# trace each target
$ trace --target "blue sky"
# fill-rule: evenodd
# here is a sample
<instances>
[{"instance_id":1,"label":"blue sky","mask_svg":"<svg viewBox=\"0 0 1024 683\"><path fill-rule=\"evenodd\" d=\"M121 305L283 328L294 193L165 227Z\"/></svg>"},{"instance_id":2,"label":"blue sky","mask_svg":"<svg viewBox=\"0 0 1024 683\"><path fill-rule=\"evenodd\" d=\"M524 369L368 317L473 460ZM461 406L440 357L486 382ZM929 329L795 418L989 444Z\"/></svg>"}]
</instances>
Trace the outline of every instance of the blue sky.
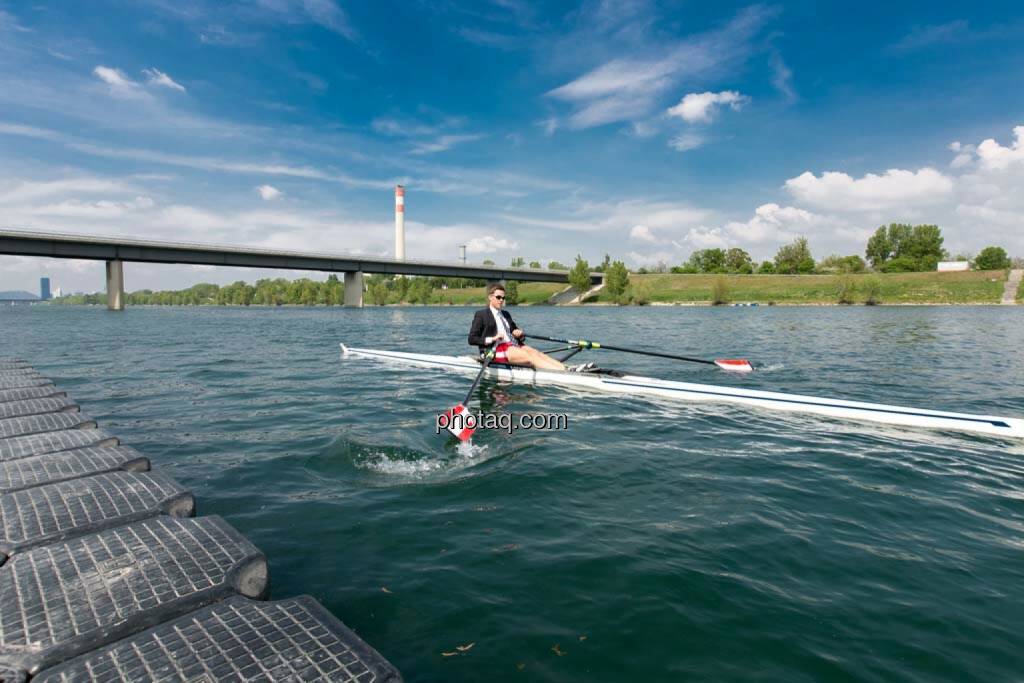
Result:
<instances>
[{"instance_id":1,"label":"blue sky","mask_svg":"<svg viewBox=\"0 0 1024 683\"><path fill-rule=\"evenodd\" d=\"M594 262L606 252L635 266L682 262L695 248L740 246L761 260L798 235L808 236L814 255L862 253L866 237L883 221L938 222L951 252L975 252L992 243L1024 257L1024 12L1018 3L767 4L621 1L541 3L507 0L382 3L332 0L172 1L57 3L0 1L0 224L13 227L288 248L390 255L393 247L393 185L406 184L408 256L453 260L459 244L469 244L469 260L570 260L578 253ZM0 257L0 289L31 288L42 273L67 290L102 289L102 264ZM128 289L256 279L266 272L131 264L126 275Z\"/></svg>"}]
</instances>

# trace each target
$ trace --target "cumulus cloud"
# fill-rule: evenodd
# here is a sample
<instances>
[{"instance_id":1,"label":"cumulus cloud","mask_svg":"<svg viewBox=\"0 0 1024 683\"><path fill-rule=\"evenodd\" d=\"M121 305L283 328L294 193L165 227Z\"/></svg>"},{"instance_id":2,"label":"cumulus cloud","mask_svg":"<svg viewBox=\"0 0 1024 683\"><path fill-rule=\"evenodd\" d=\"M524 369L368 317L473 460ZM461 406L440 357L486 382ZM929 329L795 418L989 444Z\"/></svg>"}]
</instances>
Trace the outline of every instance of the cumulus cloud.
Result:
<instances>
[{"instance_id":1,"label":"cumulus cloud","mask_svg":"<svg viewBox=\"0 0 1024 683\"><path fill-rule=\"evenodd\" d=\"M185 87L175 81L165 73L155 68L145 69L142 71L148 78L148 84L168 88L182 92L186 91Z\"/></svg>"},{"instance_id":2,"label":"cumulus cloud","mask_svg":"<svg viewBox=\"0 0 1024 683\"><path fill-rule=\"evenodd\" d=\"M1008 147L1003 146L992 138L985 139L976 147L976 153L982 167L987 170L1000 170L1008 168L1010 165L1024 162L1024 125L1013 128L1015 139L1012 145Z\"/></svg>"},{"instance_id":3,"label":"cumulus cloud","mask_svg":"<svg viewBox=\"0 0 1024 683\"><path fill-rule=\"evenodd\" d=\"M630 230L629 239L642 242L657 243L658 240L651 231L649 227L645 225L639 224L633 226Z\"/></svg>"},{"instance_id":4,"label":"cumulus cloud","mask_svg":"<svg viewBox=\"0 0 1024 683\"><path fill-rule=\"evenodd\" d=\"M727 106L736 111L740 110L750 99L736 91L722 91L718 92L689 93L682 98L679 103L667 110L669 116L680 118L689 123L708 123L713 119L719 107Z\"/></svg>"},{"instance_id":5,"label":"cumulus cloud","mask_svg":"<svg viewBox=\"0 0 1024 683\"><path fill-rule=\"evenodd\" d=\"M791 196L804 203L832 210L847 211L867 211L885 209L897 209L934 204L948 197L953 192L954 180L933 169L925 166L917 171L890 169L879 175L869 173L858 179L841 172L824 172L820 178L809 171L786 181L784 187Z\"/></svg>"},{"instance_id":6,"label":"cumulus cloud","mask_svg":"<svg viewBox=\"0 0 1024 683\"><path fill-rule=\"evenodd\" d=\"M514 250L518 248L518 244L513 241L491 235L484 235L479 237L474 237L466 242L467 253L491 254L500 251Z\"/></svg>"},{"instance_id":7,"label":"cumulus cloud","mask_svg":"<svg viewBox=\"0 0 1024 683\"><path fill-rule=\"evenodd\" d=\"M280 190L268 184L257 186L256 190L264 201L270 201L278 198L283 194Z\"/></svg>"},{"instance_id":8,"label":"cumulus cloud","mask_svg":"<svg viewBox=\"0 0 1024 683\"><path fill-rule=\"evenodd\" d=\"M757 207L752 218L744 222L730 222L725 226L728 233L739 243L748 243L783 242L791 240L797 236L815 232L817 227L830 227L831 220L803 209L792 207L784 207L774 203L768 203Z\"/></svg>"}]
</instances>

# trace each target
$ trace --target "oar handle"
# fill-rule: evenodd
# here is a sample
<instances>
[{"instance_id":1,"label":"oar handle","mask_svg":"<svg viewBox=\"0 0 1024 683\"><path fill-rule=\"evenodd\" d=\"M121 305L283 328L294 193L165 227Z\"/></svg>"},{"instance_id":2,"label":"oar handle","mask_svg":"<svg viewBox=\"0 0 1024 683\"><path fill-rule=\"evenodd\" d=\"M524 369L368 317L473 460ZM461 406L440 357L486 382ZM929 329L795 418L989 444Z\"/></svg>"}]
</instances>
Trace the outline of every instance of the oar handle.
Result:
<instances>
[{"instance_id":1,"label":"oar handle","mask_svg":"<svg viewBox=\"0 0 1024 683\"><path fill-rule=\"evenodd\" d=\"M714 361L659 352L625 348L603 344L596 342L584 340L575 340L556 338L533 334L527 336L554 342L564 343L586 349L604 349L637 354L713 365L717 365Z\"/></svg>"},{"instance_id":2,"label":"oar handle","mask_svg":"<svg viewBox=\"0 0 1024 683\"><path fill-rule=\"evenodd\" d=\"M487 368L492 359L496 356L493 347L485 354L481 369L472 384L462 405L467 405Z\"/></svg>"}]
</instances>

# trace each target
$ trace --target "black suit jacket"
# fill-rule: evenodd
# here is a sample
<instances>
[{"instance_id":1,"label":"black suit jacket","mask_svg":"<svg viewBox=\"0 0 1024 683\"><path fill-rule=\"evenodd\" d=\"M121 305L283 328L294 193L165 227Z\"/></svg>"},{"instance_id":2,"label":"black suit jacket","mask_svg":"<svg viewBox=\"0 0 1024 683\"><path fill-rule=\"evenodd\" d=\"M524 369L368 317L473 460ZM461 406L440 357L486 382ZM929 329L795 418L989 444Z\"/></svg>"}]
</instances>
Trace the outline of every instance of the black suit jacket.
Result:
<instances>
[{"instance_id":1,"label":"black suit jacket","mask_svg":"<svg viewBox=\"0 0 1024 683\"><path fill-rule=\"evenodd\" d=\"M468 343L479 347L481 353L485 353L487 349L485 342L485 337L495 337L498 333L498 325L489 307L477 311L474 316L468 337ZM506 310L502 310L501 312L509 326L510 331L517 329L517 325Z\"/></svg>"}]
</instances>

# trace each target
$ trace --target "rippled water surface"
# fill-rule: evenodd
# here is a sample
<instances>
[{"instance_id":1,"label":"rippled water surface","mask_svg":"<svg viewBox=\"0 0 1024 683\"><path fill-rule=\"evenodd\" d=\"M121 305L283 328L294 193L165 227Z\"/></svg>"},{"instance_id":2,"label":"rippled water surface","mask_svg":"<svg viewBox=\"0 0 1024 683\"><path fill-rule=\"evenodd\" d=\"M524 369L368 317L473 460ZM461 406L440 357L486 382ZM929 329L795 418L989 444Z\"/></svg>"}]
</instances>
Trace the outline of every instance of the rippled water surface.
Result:
<instances>
[{"instance_id":1,"label":"rippled water surface","mask_svg":"<svg viewBox=\"0 0 1024 683\"><path fill-rule=\"evenodd\" d=\"M0 356L21 355L69 390L91 415L196 492L202 514L223 514L269 556L275 598L310 592L402 669L407 680L721 680L1019 680L1024 664L1024 444L978 436L925 432L714 405L660 402L485 381L477 398L492 413L568 413L567 431L482 433L469 450L433 434L434 415L461 399L470 382L467 377L339 358L338 342L383 349L463 353L472 308L271 309L133 308L119 315L98 308L0 307ZM665 308L520 308L513 313L527 331L665 348L684 354L749 357L762 369L749 377L613 352L594 352L590 360L659 377L999 415L1024 416L1024 308Z\"/></svg>"}]
</instances>

